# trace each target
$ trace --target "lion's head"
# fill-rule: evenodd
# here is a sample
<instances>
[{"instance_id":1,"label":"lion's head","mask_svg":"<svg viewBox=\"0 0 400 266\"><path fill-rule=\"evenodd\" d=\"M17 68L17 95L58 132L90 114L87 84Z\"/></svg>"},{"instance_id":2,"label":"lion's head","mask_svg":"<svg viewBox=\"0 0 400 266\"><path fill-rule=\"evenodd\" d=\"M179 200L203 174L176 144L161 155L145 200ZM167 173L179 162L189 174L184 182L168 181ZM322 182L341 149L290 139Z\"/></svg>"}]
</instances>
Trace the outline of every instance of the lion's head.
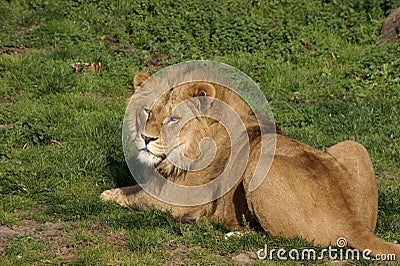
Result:
<instances>
[{"instance_id":1,"label":"lion's head","mask_svg":"<svg viewBox=\"0 0 400 266\"><path fill-rule=\"evenodd\" d=\"M156 167L157 171L165 177L171 180L176 180L184 177L187 171L203 171L207 173L206 177L199 184L210 181L222 172L231 155L231 136L226 128L226 124L235 124L230 117L228 123L223 123L214 117L219 117L222 121L221 115L227 116L230 111L223 110L223 102L237 115L237 119L245 125L240 135L251 139L260 134L258 120L247 104L234 92L222 85L205 82L193 82L183 84L167 90L157 100L149 101L153 104L140 106L136 112L135 143L139 153L137 158L144 164ZM134 80L137 95L140 94L141 85L150 75L143 73L138 73ZM240 126L236 126L234 130L240 130Z\"/></svg>"}]
</instances>

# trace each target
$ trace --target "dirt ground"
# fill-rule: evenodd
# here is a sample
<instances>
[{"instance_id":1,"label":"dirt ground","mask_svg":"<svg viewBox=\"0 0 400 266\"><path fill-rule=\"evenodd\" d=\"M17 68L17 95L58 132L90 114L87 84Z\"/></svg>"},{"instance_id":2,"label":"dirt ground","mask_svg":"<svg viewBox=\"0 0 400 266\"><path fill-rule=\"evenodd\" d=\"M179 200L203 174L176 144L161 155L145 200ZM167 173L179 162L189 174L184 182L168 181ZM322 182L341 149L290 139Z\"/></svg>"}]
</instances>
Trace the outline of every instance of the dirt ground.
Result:
<instances>
[{"instance_id":1,"label":"dirt ground","mask_svg":"<svg viewBox=\"0 0 400 266\"><path fill-rule=\"evenodd\" d=\"M68 225L62 221L52 222L48 222L41 224L36 221L26 219L21 221L18 225L10 226L0 226L0 256L4 253L8 243L14 239L22 237L29 236L44 243L49 250L60 258L64 263L74 261L77 257L77 252L86 246L90 245L90 243L82 242L78 244L70 244L68 240L72 238L79 231L75 229L67 230L64 227ZM162 265L184 265L190 262L190 254L194 252L202 252L208 253L210 252L199 246L189 247L182 245L177 246L165 247L167 251L171 254L173 259L164 260ZM99 225L92 224L86 233L95 236L100 234L105 236L106 242L122 249L126 249L127 240L122 232L104 232ZM222 263L236 263L240 265L253 265L257 258L255 252L247 252L245 253L236 254L226 257L215 255L215 259Z\"/></svg>"},{"instance_id":2,"label":"dirt ground","mask_svg":"<svg viewBox=\"0 0 400 266\"><path fill-rule=\"evenodd\" d=\"M41 224L33 220L21 220L19 225L9 226L4 225L0 227L0 254L3 254L8 243L14 239L19 237L30 236L41 241L50 249L52 253L57 255L65 262L75 260L77 250L89 244L81 243L78 246L69 244L68 240L78 232L74 229L68 232L63 229L64 223L60 221L54 222L48 222ZM96 225L92 225L88 233L95 236L96 235L101 234L105 235L107 243L109 243L122 248L126 246L126 240L123 234L119 232L106 233Z\"/></svg>"}]
</instances>

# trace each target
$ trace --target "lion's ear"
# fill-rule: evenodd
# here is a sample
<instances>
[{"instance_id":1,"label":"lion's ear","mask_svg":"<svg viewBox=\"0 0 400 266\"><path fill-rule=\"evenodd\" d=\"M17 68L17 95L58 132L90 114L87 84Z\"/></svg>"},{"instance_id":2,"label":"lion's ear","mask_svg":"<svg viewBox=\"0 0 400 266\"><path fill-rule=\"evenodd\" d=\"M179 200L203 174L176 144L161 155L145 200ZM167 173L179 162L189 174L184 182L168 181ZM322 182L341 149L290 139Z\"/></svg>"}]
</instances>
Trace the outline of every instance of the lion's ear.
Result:
<instances>
[{"instance_id":1,"label":"lion's ear","mask_svg":"<svg viewBox=\"0 0 400 266\"><path fill-rule=\"evenodd\" d=\"M216 92L215 87L209 83L198 83L200 84L196 84L193 89L193 97L202 96L206 96L208 97L215 98Z\"/></svg>"},{"instance_id":2,"label":"lion's ear","mask_svg":"<svg viewBox=\"0 0 400 266\"><path fill-rule=\"evenodd\" d=\"M150 74L146 72L143 72L136 74L134 78L134 85L135 91L137 90L144 81L150 77Z\"/></svg>"},{"instance_id":3,"label":"lion's ear","mask_svg":"<svg viewBox=\"0 0 400 266\"><path fill-rule=\"evenodd\" d=\"M191 94L195 97L199 97L198 100L198 109L201 110L205 110L205 108L209 107L216 95L216 91L214 86L212 84L208 83L200 83L195 85L190 89L192 89Z\"/></svg>"}]
</instances>

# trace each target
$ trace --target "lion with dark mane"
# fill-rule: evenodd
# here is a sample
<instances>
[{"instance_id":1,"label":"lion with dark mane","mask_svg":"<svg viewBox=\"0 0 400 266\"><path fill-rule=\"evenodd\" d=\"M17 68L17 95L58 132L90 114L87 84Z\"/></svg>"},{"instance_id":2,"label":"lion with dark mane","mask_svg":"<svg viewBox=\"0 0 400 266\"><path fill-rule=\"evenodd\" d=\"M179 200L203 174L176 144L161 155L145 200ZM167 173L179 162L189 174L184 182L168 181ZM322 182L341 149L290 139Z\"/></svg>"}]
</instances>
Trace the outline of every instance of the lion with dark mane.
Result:
<instances>
[{"instance_id":1,"label":"lion with dark mane","mask_svg":"<svg viewBox=\"0 0 400 266\"><path fill-rule=\"evenodd\" d=\"M245 124L250 146L249 159L242 175L229 191L222 196L208 203L196 206L179 206L167 203L156 198L149 194L138 185L104 191L101 196L103 200L112 200L126 207L145 209L156 208L170 212L173 217L184 222L208 217L217 221L231 229L242 226L244 220L253 225L258 224L272 236L294 237L298 236L313 241L315 245L326 246L336 243L337 238L345 237L349 246L360 250L371 249L372 255L383 254L394 254L400 259L400 246L383 240L374 235L377 218L378 198L374 169L368 153L362 145L353 141L343 141L329 148L324 152L283 135L269 123L261 125L249 106L235 93L221 85L204 82L193 82L177 86L165 92L153 106L144 107L139 115L143 117L143 126L133 127L135 131L135 143L139 152L138 157L141 162L156 169L164 178L176 184L188 186L197 186L208 183L219 176L228 162L231 156L229 135L225 127L212 118L204 117L189 120L182 127L180 119L189 113L195 117L198 108L212 108L212 99L217 99L231 106ZM214 159L208 166L194 172L187 168L178 167L170 161L167 155L178 147L184 156L192 160L201 156L200 143L204 138L211 138L217 147ZM249 189L260 153L262 131L266 134L276 134L276 148L271 167L260 185L255 190ZM163 139L162 126L173 129L178 126L180 130L176 140ZM200 100L189 102L183 114L173 108L180 103L195 97L204 97L204 101ZM150 76L146 73L140 73L135 76L135 90L140 91L142 83ZM266 127L266 132L259 128Z\"/></svg>"}]
</instances>

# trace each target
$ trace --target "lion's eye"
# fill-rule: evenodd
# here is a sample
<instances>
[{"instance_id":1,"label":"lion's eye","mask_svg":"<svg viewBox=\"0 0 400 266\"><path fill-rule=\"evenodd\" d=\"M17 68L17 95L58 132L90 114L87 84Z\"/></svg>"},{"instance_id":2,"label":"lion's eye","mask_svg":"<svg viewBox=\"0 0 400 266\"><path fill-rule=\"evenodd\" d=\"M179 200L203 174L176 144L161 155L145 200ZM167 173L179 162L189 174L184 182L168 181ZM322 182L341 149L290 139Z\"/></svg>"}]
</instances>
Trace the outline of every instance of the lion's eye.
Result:
<instances>
[{"instance_id":1,"label":"lion's eye","mask_svg":"<svg viewBox=\"0 0 400 266\"><path fill-rule=\"evenodd\" d=\"M178 122L180 119L179 117L167 117L167 120L166 118L165 123L170 124Z\"/></svg>"},{"instance_id":2,"label":"lion's eye","mask_svg":"<svg viewBox=\"0 0 400 266\"><path fill-rule=\"evenodd\" d=\"M179 117L170 117L170 122L177 122L181 119Z\"/></svg>"}]
</instances>

